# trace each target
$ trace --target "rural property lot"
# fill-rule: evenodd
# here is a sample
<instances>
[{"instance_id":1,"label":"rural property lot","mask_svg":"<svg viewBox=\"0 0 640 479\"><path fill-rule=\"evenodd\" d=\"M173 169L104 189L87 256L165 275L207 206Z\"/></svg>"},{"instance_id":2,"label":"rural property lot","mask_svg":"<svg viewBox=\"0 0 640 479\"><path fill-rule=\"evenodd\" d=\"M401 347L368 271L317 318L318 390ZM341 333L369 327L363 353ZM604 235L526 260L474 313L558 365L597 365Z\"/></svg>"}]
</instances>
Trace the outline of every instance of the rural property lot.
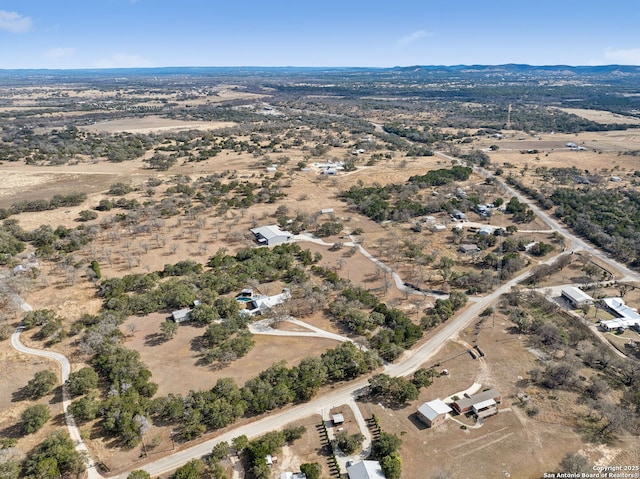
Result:
<instances>
[{"instance_id":1,"label":"rural property lot","mask_svg":"<svg viewBox=\"0 0 640 479\"><path fill-rule=\"evenodd\" d=\"M571 413L574 406L572 397L566 393L551 393L529 387L523 379L539 364L534 355L527 350L526 337L512 332L511 324L498 314L495 319L495 328L491 318L487 318L477 327L472 325L460 335L460 339L444 348L433 361L422 367L437 365L439 370L446 368L450 374L435 379L433 385L422 391L419 399L400 409L384 407L380 404L367 402L359 403L365 417L375 414L379 419L382 430L397 432L402 439L403 478L418 479L446 472L452 477L502 477L505 470L513 477L533 479L561 460L566 453L584 448L595 463L608 464L630 444L620 443L613 447L583 444L580 436L575 430L575 419ZM498 415L484 419L482 427L474 428L475 419L452 416L469 427L465 428L451 419L433 429L427 428L416 416L415 411L424 402L438 398L442 399L470 387L475 382L482 384L483 389L494 387L500 391L502 399ZM535 417L528 416L525 411L531 404L520 403L519 394L528 394L540 411ZM476 344L475 339L487 354L485 358L473 360L467 352L467 346Z\"/></svg>"}]
</instances>

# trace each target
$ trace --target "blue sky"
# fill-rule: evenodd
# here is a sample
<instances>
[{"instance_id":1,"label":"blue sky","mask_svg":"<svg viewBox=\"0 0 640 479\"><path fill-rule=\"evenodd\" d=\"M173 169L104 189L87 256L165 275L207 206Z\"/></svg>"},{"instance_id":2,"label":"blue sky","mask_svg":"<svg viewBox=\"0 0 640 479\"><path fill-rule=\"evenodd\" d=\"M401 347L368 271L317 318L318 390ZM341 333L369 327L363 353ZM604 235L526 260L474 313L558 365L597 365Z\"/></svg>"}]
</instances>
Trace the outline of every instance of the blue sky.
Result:
<instances>
[{"instance_id":1,"label":"blue sky","mask_svg":"<svg viewBox=\"0 0 640 479\"><path fill-rule=\"evenodd\" d=\"M457 1L435 0L294 0L0 0L0 68L88 68L186 66L369 66L380 67L418 65L490 64L511 63L588 65L603 64L640 64L640 6L637 0L582 1L566 0L461 0Z\"/></svg>"}]
</instances>

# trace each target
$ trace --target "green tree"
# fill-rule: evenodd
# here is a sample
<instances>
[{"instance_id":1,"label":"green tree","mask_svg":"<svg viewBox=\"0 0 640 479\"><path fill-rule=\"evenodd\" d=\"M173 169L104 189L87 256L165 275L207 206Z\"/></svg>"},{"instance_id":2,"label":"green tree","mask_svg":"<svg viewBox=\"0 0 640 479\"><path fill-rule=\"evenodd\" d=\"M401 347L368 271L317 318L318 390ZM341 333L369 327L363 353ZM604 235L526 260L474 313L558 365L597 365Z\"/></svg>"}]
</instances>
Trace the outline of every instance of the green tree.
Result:
<instances>
[{"instance_id":1,"label":"green tree","mask_svg":"<svg viewBox=\"0 0 640 479\"><path fill-rule=\"evenodd\" d=\"M193 459L181 467L176 470L173 476L174 479L201 479L206 471L206 466L204 462L200 459Z\"/></svg>"},{"instance_id":2,"label":"green tree","mask_svg":"<svg viewBox=\"0 0 640 479\"><path fill-rule=\"evenodd\" d=\"M27 408L22 414L21 417L25 434L30 434L35 432L42 428L47 421L51 418L51 413L49 408L43 404L37 404Z\"/></svg>"},{"instance_id":3,"label":"green tree","mask_svg":"<svg viewBox=\"0 0 640 479\"><path fill-rule=\"evenodd\" d=\"M94 272L96 279L101 279L102 276L99 264L97 260L92 260L90 266L92 271Z\"/></svg>"},{"instance_id":4,"label":"green tree","mask_svg":"<svg viewBox=\"0 0 640 479\"><path fill-rule=\"evenodd\" d=\"M297 378L293 385L296 395L299 400L306 401L315 395L321 386L326 383L328 375L326 367L319 357L309 357L302 360L296 369L297 373Z\"/></svg>"},{"instance_id":5,"label":"green tree","mask_svg":"<svg viewBox=\"0 0 640 479\"><path fill-rule=\"evenodd\" d=\"M249 446L249 441L246 435L242 435L232 439L232 442L233 446L237 453L240 453Z\"/></svg>"},{"instance_id":6,"label":"green tree","mask_svg":"<svg viewBox=\"0 0 640 479\"><path fill-rule=\"evenodd\" d=\"M179 327L178 323L171 321L165 321L160 325L161 334L163 341L168 341L174 337L177 332Z\"/></svg>"},{"instance_id":7,"label":"green tree","mask_svg":"<svg viewBox=\"0 0 640 479\"><path fill-rule=\"evenodd\" d=\"M364 440L364 436L362 434L358 433L350 435L345 431L340 432L335 436L337 445L345 454L350 455L358 451L362 444Z\"/></svg>"},{"instance_id":8,"label":"green tree","mask_svg":"<svg viewBox=\"0 0 640 479\"><path fill-rule=\"evenodd\" d=\"M226 471L226 468L219 463L216 462L209 465L209 472L212 478L213 479L229 479L228 475Z\"/></svg>"},{"instance_id":9,"label":"green tree","mask_svg":"<svg viewBox=\"0 0 640 479\"><path fill-rule=\"evenodd\" d=\"M45 370L37 372L31 380L27 384L24 389L25 394L32 399L38 399L50 393L58 381L57 375L50 371Z\"/></svg>"},{"instance_id":10,"label":"green tree","mask_svg":"<svg viewBox=\"0 0 640 479\"><path fill-rule=\"evenodd\" d=\"M23 317L22 324L25 329L30 329L36 326L43 326L58 319L57 315L54 311L47 309L41 309L27 312Z\"/></svg>"},{"instance_id":11,"label":"green tree","mask_svg":"<svg viewBox=\"0 0 640 479\"><path fill-rule=\"evenodd\" d=\"M79 221L84 222L96 219L98 217L98 213L94 211L90 210L81 210L79 214Z\"/></svg>"},{"instance_id":12,"label":"green tree","mask_svg":"<svg viewBox=\"0 0 640 479\"><path fill-rule=\"evenodd\" d=\"M438 375L434 369L429 369L421 368L416 370L411 381L417 388L426 388L432 384L432 378Z\"/></svg>"},{"instance_id":13,"label":"green tree","mask_svg":"<svg viewBox=\"0 0 640 479\"><path fill-rule=\"evenodd\" d=\"M372 450L373 456L379 459L383 458L392 454L397 451L400 447L402 442L400 438L393 434L385 432L382 432L379 438L374 442Z\"/></svg>"},{"instance_id":14,"label":"green tree","mask_svg":"<svg viewBox=\"0 0 640 479\"><path fill-rule=\"evenodd\" d=\"M68 412L79 422L83 422L90 421L96 418L101 406L101 402L94 397L90 395L74 401L69 405Z\"/></svg>"},{"instance_id":15,"label":"green tree","mask_svg":"<svg viewBox=\"0 0 640 479\"><path fill-rule=\"evenodd\" d=\"M98 375L92 367L84 367L78 371L71 373L67 382L67 388L72 396L77 396L82 395L97 387L99 378Z\"/></svg>"},{"instance_id":16,"label":"green tree","mask_svg":"<svg viewBox=\"0 0 640 479\"><path fill-rule=\"evenodd\" d=\"M381 397L396 405L401 405L413 400L417 399L419 393L417 387L410 381L402 377L392 377L386 374L378 374L369 379L370 389L372 395Z\"/></svg>"},{"instance_id":17,"label":"green tree","mask_svg":"<svg viewBox=\"0 0 640 479\"><path fill-rule=\"evenodd\" d=\"M381 463L381 468L386 479L401 479L402 468L401 465L401 460L397 452L391 454L382 458Z\"/></svg>"},{"instance_id":18,"label":"green tree","mask_svg":"<svg viewBox=\"0 0 640 479\"><path fill-rule=\"evenodd\" d=\"M320 479L321 474L322 470L321 465L316 462L312 463L304 463L300 465L301 472L305 474L307 479Z\"/></svg>"},{"instance_id":19,"label":"green tree","mask_svg":"<svg viewBox=\"0 0 640 479\"><path fill-rule=\"evenodd\" d=\"M151 479L151 475L147 472L143 470L133 470L127 477L127 479Z\"/></svg>"},{"instance_id":20,"label":"green tree","mask_svg":"<svg viewBox=\"0 0 640 479\"><path fill-rule=\"evenodd\" d=\"M220 461L228 456L230 452L230 446L228 442L222 441L214 446L211 453L211 457L216 461Z\"/></svg>"},{"instance_id":21,"label":"green tree","mask_svg":"<svg viewBox=\"0 0 640 479\"><path fill-rule=\"evenodd\" d=\"M82 473L86 468L86 456L77 452L74 443L71 439L66 431L56 431L49 436L38 446L34 450L25 463L25 472L28 477L34 477L40 479L58 479L61 477L70 477Z\"/></svg>"},{"instance_id":22,"label":"green tree","mask_svg":"<svg viewBox=\"0 0 640 479\"><path fill-rule=\"evenodd\" d=\"M0 463L0 479L19 479L22 468L21 463L15 460L9 460L3 463Z\"/></svg>"}]
</instances>

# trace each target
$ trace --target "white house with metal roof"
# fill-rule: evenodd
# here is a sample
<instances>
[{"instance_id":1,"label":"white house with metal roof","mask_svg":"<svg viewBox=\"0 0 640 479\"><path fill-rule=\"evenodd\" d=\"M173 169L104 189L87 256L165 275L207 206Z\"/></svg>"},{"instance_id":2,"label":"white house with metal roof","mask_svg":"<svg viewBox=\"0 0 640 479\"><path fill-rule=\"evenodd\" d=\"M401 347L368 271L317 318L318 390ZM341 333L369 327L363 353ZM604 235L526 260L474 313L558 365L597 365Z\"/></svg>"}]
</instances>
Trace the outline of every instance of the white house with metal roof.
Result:
<instances>
[{"instance_id":1,"label":"white house with metal roof","mask_svg":"<svg viewBox=\"0 0 640 479\"><path fill-rule=\"evenodd\" d=\"M270 296L253 296L251 301L247 302L245 309L240 309L240 314L245 315L250 315L252 316L259 315L279 304L283 303L287 300L291 298L291 294L289 288L284 288L282 292L278 294Z\"/></svg>"},{"instance_id":2,"label":"white house with metal roof","mask_svg":"<svg viewBox=\"0 0 640 479\"><path fill-rule=\"evenodd\" d=\"M383 473L379 462L375 461L365 460L351 465L346 468L349 479L386 479Z\"/></svg>"},{"instance_id":3,"label":"white house with metal roof","mask_svg":"<svg viewBox=\"0 0 640 479\"><path fill-rule=\"evenodd\" d=\"M269 225L251 229L250 230L254 235L258 243L269 246L275 245L287 242L292 240L294 235L287 231L282 230L276 225Z\"/></svg>"},{"instance_id":4,"label":"white house with metal roof","mask_svg":"<svg viewBox=\"0 0 640 479\"><path fill-rule=\"evenodd\" d=\"M636 309L632 308L625 304L622 298L605 298L601 300L601 304L612 314L618 318L611 320L604 320L599 323L605 330L611 330L626 329L635 326L640 326L640 315Z\"/></svg>"}]
</instances>

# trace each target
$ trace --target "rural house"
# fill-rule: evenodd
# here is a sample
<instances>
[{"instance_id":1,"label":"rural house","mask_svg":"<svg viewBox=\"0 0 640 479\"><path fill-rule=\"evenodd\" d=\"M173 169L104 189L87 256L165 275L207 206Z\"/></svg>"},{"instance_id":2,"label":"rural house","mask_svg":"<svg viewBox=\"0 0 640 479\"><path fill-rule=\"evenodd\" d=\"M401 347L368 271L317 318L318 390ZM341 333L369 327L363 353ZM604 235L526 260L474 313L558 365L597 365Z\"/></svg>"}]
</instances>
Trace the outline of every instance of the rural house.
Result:
<instances>
[{"instance_id":1,"label":"rural house","mask_svg":"<svg viewBox=\"0 0 640 479\"><path fill-rule=\"evenodd\" d=\"M253 316L262 314L267 310L272 308L277 305L282 303L291 298L291 294L288 288L284 288L282 292L278 294L270 296L253 296L250 301L246 302L246 308L240 310L240 314Z\"/></svg>"},{"instance_id":2,"label":"rural house","mask_svg":"<svg viewBox=\"0 0 640 479\"><path fill-rule=\"evenodd\" d=\"M498 411L497 404L501 403L501 397L499 392L495 389L490 389L479 393L464 397L453 402L452 405L454 410L461 414L472 412L480 417L486 417L497 413Z\"/></svg>"},{"instance_id":3,"label":"rural house","mask_svg":"<svg viewBox=\"0 0 640 479\"><path fill-rule=\"evenodd\" d=\"M365 460L351 465L346 468L349 479L386 479L383 473L379 462L375 461Z\"/></svg>"},{"instance_id":4,"label":"rural house","mask_svg":"<svg viewBox=\"0 0 640 479\"><path fill-rule=\"evenodd\" d=\"M417 417L429 427L434 427L446 420L446 415L453 411L450 407L440 399L437 399L432 401L426 402L417 409Z\"/></svg>"},{"instance_id":5,"label":"rural house","mask_svg":"<svg viewBox=\"0 0 640 479\"><path fill-rule=\"evenodd\" d=\"M293 240L293 234L287 231L283 231L276 225L269 225L251 229L250 231L254 234L256 241L262 245L271 246L287 242Z\"/></svg>"},{"instance_id":6,"label":"rural house","mask_svg":"<svg viewBox=\"0 0 640 479\"><path fill-rule=\"evenodd\" d=\"M640 327L640 315L636 309L632 308L625 304L622 298L605 298L600 301L601 303L606 310L616 317L616 319L599 321L602 328L609 331L614 330L623 330L632 327Z\"/></svg>"}]
</instances>

